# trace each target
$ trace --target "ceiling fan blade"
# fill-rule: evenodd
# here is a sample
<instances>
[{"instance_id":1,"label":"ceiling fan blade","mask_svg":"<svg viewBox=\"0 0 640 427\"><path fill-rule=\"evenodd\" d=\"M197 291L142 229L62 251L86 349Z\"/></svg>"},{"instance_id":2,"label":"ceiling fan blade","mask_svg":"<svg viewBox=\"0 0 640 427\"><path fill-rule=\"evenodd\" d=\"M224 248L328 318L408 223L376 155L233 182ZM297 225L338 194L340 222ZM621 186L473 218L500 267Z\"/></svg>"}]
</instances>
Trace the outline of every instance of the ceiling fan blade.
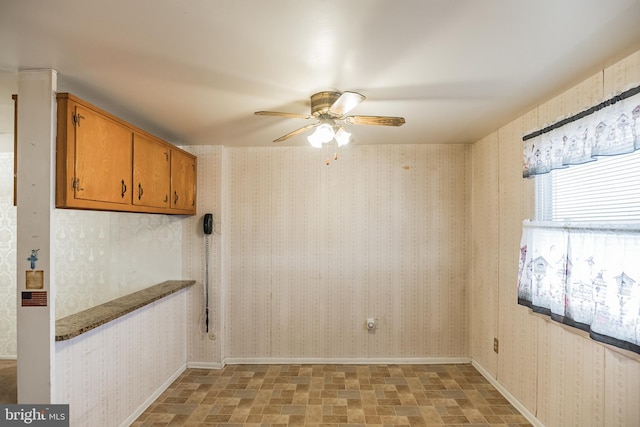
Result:
<instances>
[{"instance_id":1,"label":"ceiling fan blade","mask_svg":"<svg viewBox=\"0 0 640 427\"><path fill-rule=\"evenodd\" d=\"M375 116L349 116L344 118L344 121L349 124L366 125L391 126L400 126L405 123L405 119L401 117Z\"/></svg>"},{"instance_id":2,"label":"ceiling fan blade","mask_svg":"<svg viewBox=\"0 0 640 427\"><path fill-rule=\"evenodd\" d=\"M267 111L258 111L254 113L255 115L274 116L278 116L290 118L295 118L308 119L312 117L309 115L283 112Z\"/></svg>"},{"instance_id":3,"label":"ceiling fan blade","mask_svg":"<svg viewBox=\"0 0 640 427\"><path fill-rule=\"evenodd\" d=\"M356 92L344 91L335 101L330 107L329 112L339 117L342 116L350 111L362 102L366 97Z\"/></svg>"},{"instance_id":4,"label":"ceiling fan blade","mask_svg":"<svg viewBox=\"0 0 640 427\"><path fill-rule=\"evenodd\" d=\"M301 133L318 125L318 123L314 123L300 128L293 131L273 141L275 143L277 143L283 141Z\"/></svg>"}]
</instances>

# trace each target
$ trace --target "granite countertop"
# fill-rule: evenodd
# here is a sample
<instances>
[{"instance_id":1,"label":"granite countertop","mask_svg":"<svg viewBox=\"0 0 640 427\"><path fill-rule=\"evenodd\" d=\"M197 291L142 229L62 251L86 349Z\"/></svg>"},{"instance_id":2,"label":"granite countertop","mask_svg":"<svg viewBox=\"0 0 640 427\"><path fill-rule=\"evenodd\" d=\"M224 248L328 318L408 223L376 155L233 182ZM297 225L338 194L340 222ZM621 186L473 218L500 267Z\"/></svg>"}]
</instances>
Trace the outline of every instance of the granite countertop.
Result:
<instances>
[{"instance_id":1,"label":"granite countertop","mask_svg":"<svg viewBox=\"0 0 640 427\"><path fill-rule=\"evenodd\" d=\"M195 280L173 280L164 282L85 310L65 317L57 320L55 326L55 341L61 341L68 340L123 316L133 311L178 291L194 284Z\"/></svg>"}]
</instances>

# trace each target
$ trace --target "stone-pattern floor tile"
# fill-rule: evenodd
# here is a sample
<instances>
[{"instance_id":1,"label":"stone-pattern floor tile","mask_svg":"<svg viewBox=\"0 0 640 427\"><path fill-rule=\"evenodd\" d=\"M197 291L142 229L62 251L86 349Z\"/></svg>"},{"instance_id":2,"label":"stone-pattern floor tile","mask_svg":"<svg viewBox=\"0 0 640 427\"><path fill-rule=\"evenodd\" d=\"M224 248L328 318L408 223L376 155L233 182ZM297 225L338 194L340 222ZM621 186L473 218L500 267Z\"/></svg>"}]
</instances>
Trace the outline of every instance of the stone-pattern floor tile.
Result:
<instances>
[{"instance_id":1,"label":"stone-pattern floor tile","mask_svg":"<svg viewBox=\"0 0 640 427\"><path fill-rule=\"evenodd\" d=\"M179 426L223 427L244 426L268 427L303 426L321 427L364 426L428 426L453 427L532 426L471 364L456 365L231 365L220 370L188 369L133 423L132 427Z\"/></svg>"}]
</instances>

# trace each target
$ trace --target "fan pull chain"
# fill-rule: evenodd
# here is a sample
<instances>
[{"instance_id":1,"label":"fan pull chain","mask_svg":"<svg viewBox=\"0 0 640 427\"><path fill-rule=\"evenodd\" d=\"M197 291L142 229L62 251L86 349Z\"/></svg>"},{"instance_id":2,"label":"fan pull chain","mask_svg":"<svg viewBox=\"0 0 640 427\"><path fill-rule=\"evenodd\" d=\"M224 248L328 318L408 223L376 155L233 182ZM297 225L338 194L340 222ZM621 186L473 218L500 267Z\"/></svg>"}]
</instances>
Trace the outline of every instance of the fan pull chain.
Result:
<instances>
[{"instance_id":1,"label":"fan pull chain","mask_svg":"<svg viewBox=\"0 0 640 427\"><path fill-rule=\"evenodd\" d=\"M329 166L331 162L329 157L327 157L325 161L325 163L328 167ZM333 155L333 159L336 160L338 160L338 155L336 150Z\"/></svg>"}]
</instances>

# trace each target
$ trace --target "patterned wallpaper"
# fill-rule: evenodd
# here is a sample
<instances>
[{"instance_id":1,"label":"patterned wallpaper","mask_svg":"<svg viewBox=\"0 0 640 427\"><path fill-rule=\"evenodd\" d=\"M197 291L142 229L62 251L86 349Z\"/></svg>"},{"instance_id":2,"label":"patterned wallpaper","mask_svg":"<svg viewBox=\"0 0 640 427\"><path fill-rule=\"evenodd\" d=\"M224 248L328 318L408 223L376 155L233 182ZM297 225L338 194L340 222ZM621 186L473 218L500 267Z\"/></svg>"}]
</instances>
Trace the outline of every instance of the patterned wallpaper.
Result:
<instances>
[{"instance_id":1,"label":"patterned wallpaper","mask_svg":"<svg viewBox=\"0 0 640 427\"><path fill-rule=\"evenodd\" d=\"M71 210L57 209L55 213L56 247L56 318L60 318L161 282L173 279L182 279L182 216Z\"/></svg>"},{"instance_id":2,"label":"patterned wallpaper","mask_svg":"<svg viewBox=\"0 0 640 427\"><path fill-rule=\"evenodd\" d=\"M471 279L474 285L469 289L470 301L469 309L472 328L470 347L471 353L478 362L495 377L496 376L497 356L493 349L493 338L497 337L496 332L498 319L496 309L486 309L498 303L498 289L496 285L499 268L498 255L499 239L499 226L496 208L499 202L498 181L499 169L495 164L498 153L498 134L495 132L472 145L473 162L472 173L473 195L482 195L474 198L471 220L472 236L472 262L473 274Z\"/></svg>"},{"instance_id":3,"label":"patterned wallpaper","mask_svg":"<svg viewBox=\"0 0 640 427\"><path fill-rule=\"evenodd\" d=\"M193 365L213 367L220 366L222 359L222 290L222 240L224 236L224 229L222 219L222 170L223 146L192 146L182 147L198 157L197 180L198 195L196 215L184 218L182 235L183 269L182 277L196 280L196 284L188 289L187 298L188 333L187 340L187 360ZM209 334L205 328L205 298L204 294L205 274L205 250L206 240L202 228L202 218L205 213L213 213L216 231L209 237L209 301L210 305L209 318Z\"/></svg>"},{"instance_id":4,"label":"patterned wallpaper","mask_svg":"<svg viewBox=\"0 0 640 427\"><path fill-rule=\"evenodd\" d=\"M224 234L225 300L227 334L225 355L230 359L309 358L352 358L462 357L468 355L466 284L468 277L469 145L354 145L340 151L340 159L325 167L323 153L306 147L248 148L225 148L226 207ZM367 316L378 319L379 328L372 334L365 327Z\"/></svg>"},{"instance_id":5,"label":"patterned wallpaper","mask_svg":"<svg viewBox=\"0 0 640 427\"><path fill-rule=\"evenodd\" d=\"M13 205L13 153L0 152L0 358L14 358L17 352L16 331L16 232L17 227L16 216L16 209Z\"/></svg>"}]
</instances>

